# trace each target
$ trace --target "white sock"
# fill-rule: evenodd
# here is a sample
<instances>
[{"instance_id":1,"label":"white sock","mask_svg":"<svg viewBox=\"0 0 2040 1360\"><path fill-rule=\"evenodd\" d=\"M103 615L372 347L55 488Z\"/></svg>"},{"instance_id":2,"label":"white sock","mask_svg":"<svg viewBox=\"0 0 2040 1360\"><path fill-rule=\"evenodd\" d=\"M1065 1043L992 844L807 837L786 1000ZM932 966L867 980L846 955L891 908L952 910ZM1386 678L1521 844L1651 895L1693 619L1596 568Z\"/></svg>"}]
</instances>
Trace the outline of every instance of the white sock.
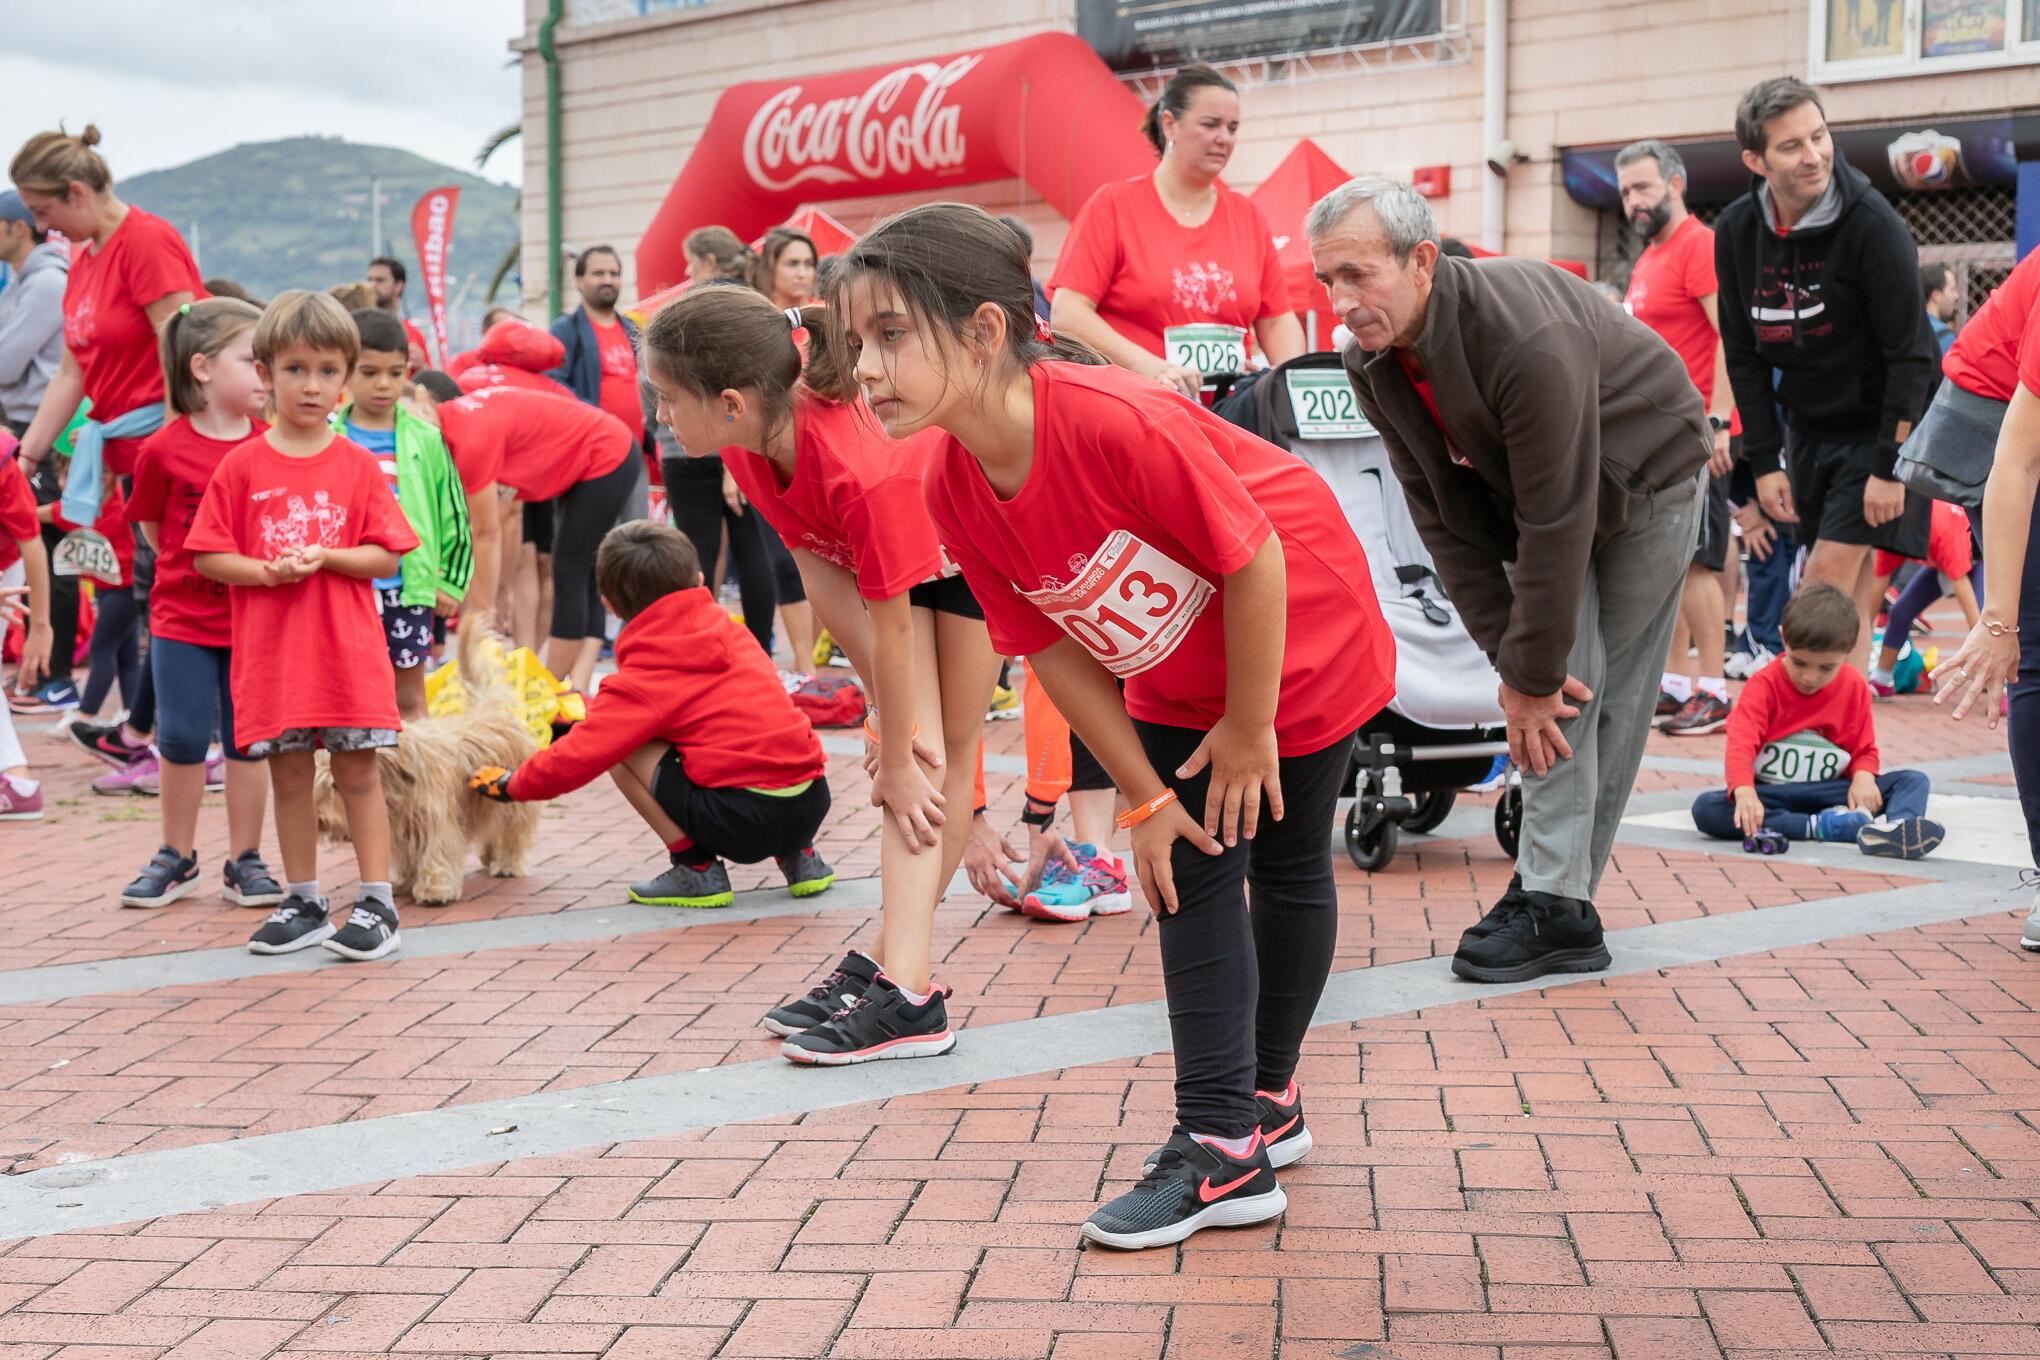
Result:
<instances>
[{"instance_id":1,"label":"white sock","mask_svg":"<svg viewBox=\"0 0 2040 1360\"><path fill-rule=\"evenodd\" d=\"M892 983L910 1003L917 1006L926 1005L936 993L932 982L929 989L926 993L917 993L896 982Z\"/></svg>"},{"instance_id":2,"label":"white sock","mask_svg":"<svg viewBox=\"0 0 2040 1360\"><path fill-rule=\"evenodd\" d=\"M1696 682L1699 692L1726 702L1729 696L1726 677L1702 676Z\"/></svg>"},{"instance_id":3,"label":"white sock","mask_svg":"<svg viewBox=\"0 0 2040 1360\"><path fill-rule=\"evenodd\" d=\"M6 775L8 782L16 793L25 797L34 793L39 787L39 781L22 776Z\"/></svg>"},{"instance_id":4,"label":"white sock","mask_svg":"<svg viewBox=\"0 0 2040 1360\"><path fill-rule=\"evenodd\" d=\"M307 881L286 883L287 894L321 907L326 904L320 894L319 883L317 879Z\"/></svg>"},{"instance_id":5,"label":"white sock","mask_svg":"<svg viewBox=\"0 0 2040 1360\"><path fill-rule=\"evenodd\" d=\"M1894 685L1894 672L1890 669L1878 667L1870 671L1868 677L1870 681L1890 686Z\"/></svg>"},{"instance_id":6,"label":"white sock","mask_svg":"<svg viewBox=\"0 0 2040 1360\"><path fill-rule=\"evenodd\" d=\"M1661 689L1675 699L1683 702L1693 695L1693 680L1688 676L1666 672L1661 681Z\"/></svg>"},{"instance_id":7,"label":"white sock","mask_svg":"<svg viewBox=\"0 0 2040 1360\"><path fill-rule=\"evenodd\" d=\"M1218 1150L1235 1159L1246 1157L1251 1152L1258 1137L1258 1129L1254 1132L1239 1138L1227 1139L1201 1134L1190 1135L1195 1141Z\"/></svg>"}]
</instances>

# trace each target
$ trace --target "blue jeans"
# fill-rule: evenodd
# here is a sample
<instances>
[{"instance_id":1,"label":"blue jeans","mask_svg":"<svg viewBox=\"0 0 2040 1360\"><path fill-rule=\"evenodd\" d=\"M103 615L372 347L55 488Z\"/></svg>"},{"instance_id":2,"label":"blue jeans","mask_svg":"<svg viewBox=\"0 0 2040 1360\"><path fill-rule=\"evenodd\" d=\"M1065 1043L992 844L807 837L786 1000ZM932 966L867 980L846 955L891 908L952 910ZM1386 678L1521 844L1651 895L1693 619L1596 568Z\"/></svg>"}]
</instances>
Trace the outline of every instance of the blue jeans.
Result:
<instances>
[{"instance_id":1,"label":"blue jeans","mask_svg":"<svg viewBox=\"0 0 2040 1360\"><path fill-rule=\"evenodd\" d=\"M1808 840L1808 818L1824 810L1845 805L1850 791L1847 779L1816 782L1760 784L1753 786L1765 810L1765 828L1795 840ZM1875 781L1884 805L1881 815L1894 820L1925 815L1930 784L1927 775L1913 769L1881 773ZM1691 807L1695 825L1707 837L1723 840L1742 840L1744 835L1735 823L1733 798L1726 790L1712 789L1700 795Z\"/></svg>"},{"instance_id":2,"label":"blue jeans","mask_svg":"<svg viewBox=\"0 0 2040 1360\"><path fill-rule=\"evenodd\" d=\"M1779 630L1779 618L1791 594L1793 568L1798 549L1791 536L1791 526L1781 526L1771 522L1776 532L1769 557L1760 560L1752 553L1744 564L1747 586L1746 625L1738 640L1738 649L1753 653L1759 645L1776 654L1782 654L1783 645Z\"/></svg>"},{"instance_id":3,"label":"blue jeans","mask_svg":"<svg viewBox=\"0 0 2040 1360\"><path fill-rule=\"evenodd\" d=\"M156 737L160 760L175 765L203 765L206 760L208 747L217 731L227 759L246 759L235 750L232 701L229 683L230 648L185 643L160 637L152 639L149 656L158 694Z\"/></svg>"}]
</instances>

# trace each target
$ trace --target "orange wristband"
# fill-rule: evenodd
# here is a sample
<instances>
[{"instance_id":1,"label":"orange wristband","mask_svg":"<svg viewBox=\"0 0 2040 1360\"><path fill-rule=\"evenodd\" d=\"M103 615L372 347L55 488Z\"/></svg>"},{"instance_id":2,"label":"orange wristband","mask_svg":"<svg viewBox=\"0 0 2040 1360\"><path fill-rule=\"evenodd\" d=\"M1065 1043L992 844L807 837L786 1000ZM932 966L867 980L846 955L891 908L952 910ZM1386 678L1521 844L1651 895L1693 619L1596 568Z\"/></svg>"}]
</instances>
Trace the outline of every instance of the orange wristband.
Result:
<instances>
[{"instance_id":1,"label":"orange wristband","mask_svg":"<svg viewBox=\"0 0 2040 1360\"><path fill-rule=\"evenodd\" d=\"M863 724L863 734L874 743L880 743L881 739L878 733L873 727L868 717ZM910 740L917 738L919 733L918 724L912 726L910 734Z\"/></svg>"},{"instance_id":2,"label":"orange wristband","mask_svg":"<svg viewBox=\"0 0 2040 1360\"><path fill-rule=\"evenodd\" d=\"M1131 828L1145 821L1170 804L1177 801L1177 793L1171 788L1165 788L1163 792L1138 807L1131 807L1115 815L1115 826L1122 830Z\"/></svg>"}]
</instances>

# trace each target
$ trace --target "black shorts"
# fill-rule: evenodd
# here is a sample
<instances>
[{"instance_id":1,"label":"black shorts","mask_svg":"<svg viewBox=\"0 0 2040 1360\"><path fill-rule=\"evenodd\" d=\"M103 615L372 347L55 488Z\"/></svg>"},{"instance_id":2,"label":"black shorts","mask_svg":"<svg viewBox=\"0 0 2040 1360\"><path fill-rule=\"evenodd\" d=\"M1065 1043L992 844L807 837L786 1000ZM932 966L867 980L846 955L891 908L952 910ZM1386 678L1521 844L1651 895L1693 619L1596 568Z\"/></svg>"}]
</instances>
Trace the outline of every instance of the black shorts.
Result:
<instances>
[{"instance_id":1,"label":"black shorts","mask_svg":"<svg viewBox=\"0 0 2040 1360\"><path fill-rule=\"evenodd\" d=\"M1788 431L1785 446L1785 462L1798 521L1798 541L1809 546L1820 541L1874 547L1923 561L1927 551L1931 499L1906 491L1904 513L1897 519L1874 528L1864 520L1861 506L1865 485L1877 468L1878 448L1874 443L1846 443Z\"/></svg>"},{"instance_id":2,"label":"black shorts","mask_svg":"<svg viewBox=\"0 0 2040 1360\"><path fill-rule=\"evenodd\" d=\"M1115 787L1110 776L1077 734L1072 730L1069 738L1072 776L1069 788L1071 792L1084 791L1109 790Z\"/></svg>"},{"instance_id":3,"label":"black shorts","mask_svg":"<svg viewBox=\"0 0 2040 1360\"><path fill-rule=\"evenodd\" d=\"M550 556L553 548L554 506L552 501L524 502L522 508L523 538L525 543L534 546L538 554Z\"/></svg>"},{"instance_id":4,"label":"black shorts","mask_svg":"<svg viewBox=\"0 0 2040 1360\"><path fill-rule=\"evenodd\" d=\"M1729 475L1708 476L1702 499L1702 518L1692 564L1719 572L1724 570L1730 542Z\"/></svg>"},{"instance_id":5,"label":"black shorts","mask_svg":"<svg viewBox=\"0 0 2040 1360\"><path fill-rule=\"evenodd\" d=\"M799 794L785 796L741 788L710 788L695 784L685 773L678 751L668 749L655 770L651 792L663 810L701 850L725 860L747 864L796 853L810 847L831 805L826 779L817 777Z\"/></svg>"},{"instance_id":6,"label":"black shorts","mask_svg":"<svg viewBox=\"0 0 2040 1360\"><path fill-rule=\"evenodd\" d=\"M911 605L975 620L985 620L984 612L961 574L921 582L908 590L908 598Z\"/></svg>"}]
</instances>

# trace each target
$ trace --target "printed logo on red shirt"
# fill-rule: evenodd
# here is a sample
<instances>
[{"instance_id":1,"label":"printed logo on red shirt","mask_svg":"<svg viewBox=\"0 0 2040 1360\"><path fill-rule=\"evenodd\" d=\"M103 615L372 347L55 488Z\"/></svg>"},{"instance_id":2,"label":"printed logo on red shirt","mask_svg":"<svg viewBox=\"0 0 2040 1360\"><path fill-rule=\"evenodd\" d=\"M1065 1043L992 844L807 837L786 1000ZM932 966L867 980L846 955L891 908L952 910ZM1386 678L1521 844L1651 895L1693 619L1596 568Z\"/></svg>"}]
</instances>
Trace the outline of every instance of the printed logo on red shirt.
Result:
<instances>
[{"instance_id":1,"label":"printed logo on red shirt","mask_svg":"<svg viewBox=\"0 0 2040 1360\"><path fill-rule=\"evenodd\" d=\"M1214 260L1194 262L1172 271L1175 303L1184 309L1208 315L1217 315L1222 305L1237 301L1237 292L1233 273Z\"/></svg>"},{"instance_id":2,"label":"printed logo on red shirt","mask_svg":"<svg viewBox=\"0 0 2040 1360\"><path fill-rule=\"evenodd\" d=\"M1073 559L1074 581L1066 586L1044 577L1044 589L1021 594L1101 662L1112 673L1121 677L1139 674L1164 661L1183 640L1214 594L1213 584L1125 530L1115 530L1085 565Z\"/></svg>"},{"instance_id":3,"label":"printed logo on red shirt","mask_svg":"<svg viewBox=\"0 0 2040 1360\"><path fill-rule=\"evenodd\" d=\"M260 519L260 533L265 557L273 558L287 548L304 547L314 542L327 547L342 547L342 531L347 522L347 506L333 504L326 489L315 491L312 505L308 506L300 495L290 494L285 501L282 515L265 508ZM255 493L250 499L258 501L273 499L274 491L267 493Z\"/></svg>"}]
</instances>

